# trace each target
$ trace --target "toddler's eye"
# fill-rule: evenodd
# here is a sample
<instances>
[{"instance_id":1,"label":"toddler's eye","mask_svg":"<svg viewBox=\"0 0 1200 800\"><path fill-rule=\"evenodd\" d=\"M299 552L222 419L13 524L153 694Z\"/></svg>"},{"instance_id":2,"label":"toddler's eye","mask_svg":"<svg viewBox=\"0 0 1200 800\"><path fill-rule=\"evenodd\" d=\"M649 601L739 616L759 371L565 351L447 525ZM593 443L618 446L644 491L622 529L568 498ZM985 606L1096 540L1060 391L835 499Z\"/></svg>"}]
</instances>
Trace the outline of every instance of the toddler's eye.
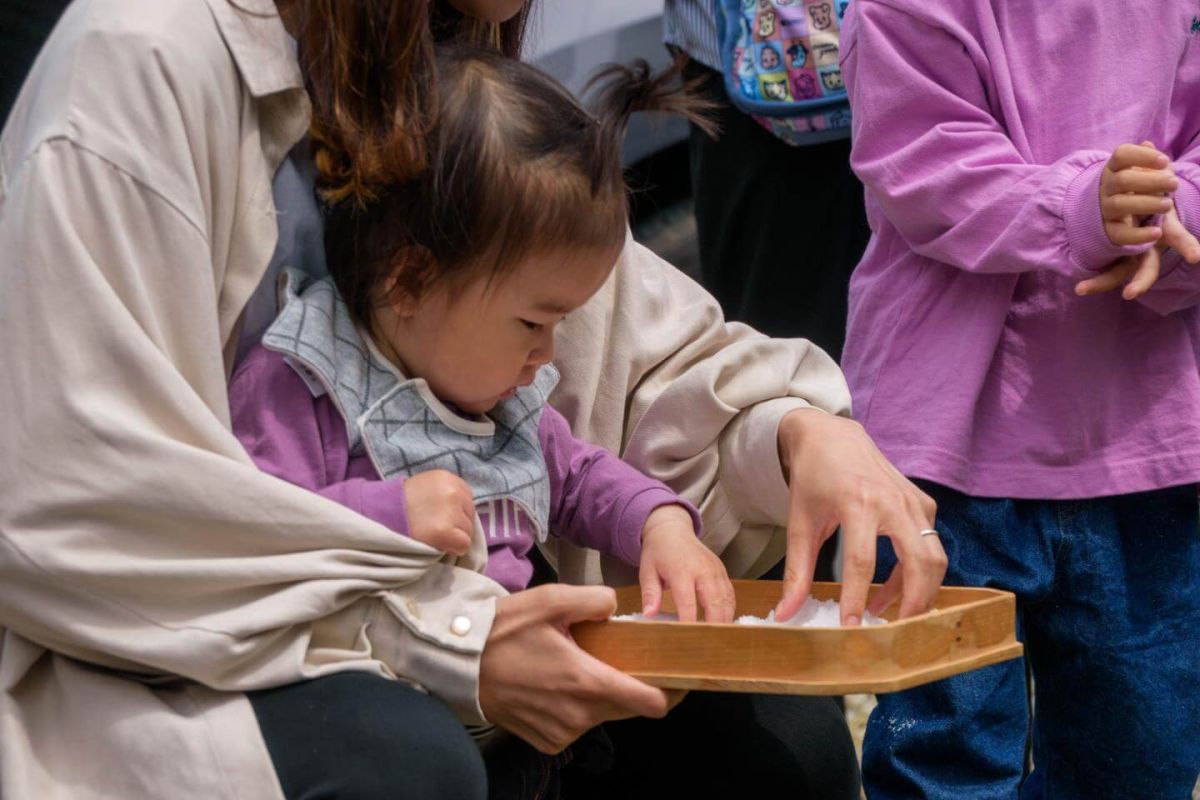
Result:
<instances>
[{"instance_id":1,"label":"toddler's eye","mask_svg":"<svg viewBox=\"0 0 1200 800\"><path fill-rule=\"evenodd\" d=\"M521 323L529 330L535 332L540 331L544 325L523 319L520 319Z\"/></svg>"}]
</instances>

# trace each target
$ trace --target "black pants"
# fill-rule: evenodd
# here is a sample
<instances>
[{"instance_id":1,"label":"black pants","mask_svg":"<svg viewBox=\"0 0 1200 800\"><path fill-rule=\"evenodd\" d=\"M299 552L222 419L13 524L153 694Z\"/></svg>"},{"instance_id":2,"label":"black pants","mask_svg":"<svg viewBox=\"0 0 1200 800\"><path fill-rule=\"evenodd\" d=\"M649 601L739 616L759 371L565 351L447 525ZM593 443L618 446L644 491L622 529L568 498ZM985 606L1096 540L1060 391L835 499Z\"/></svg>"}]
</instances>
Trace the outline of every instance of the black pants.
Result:
<instances>
[{"instance_id":1,"label":"black pants","mask_svg":"<svg viewBox=\"0 0 1200 800\"><path fill-rule=\"evenodd\" d=\"M248 695L287 800L483 800L487 797L487 779L480 751L462 726L442 702L403 684L366 673L347 672Z\"/></svg>"},{"instance_id":2,"label":"black pants","mask_svg":"<svg viewBox=\"0 0 1200 800\"><path fill-rule=\"evenodd\" d=\"M612 742L612 760L609 765L596 758L575 760L563 770L563 800L606 800L610 798L685 798L689 800L780 797L792 800L858 800L859 774L855 751L841 708L829 698L693 692L663 720L639 718L603 725L602 730Z\"/></svg>"},{"instance_id":3,"label":"black pants","mask_svg":"<svg viewBox=\"0 0 1200 800\"><path fill-rule=\"evenodd\" d=\"M849 169L849 140L799 147L784 143L730 103L719 74L693 61L687 66L687 76L702 78L702 93L716 104L721 133L715 141L693 126L690 141L691 172L703 283L721 304L727 317L747 323L770 336L809 338L836 359L840 359L845 333L849 278L869 239L861 184Z\"/></svg>"},{"instance_id":4,"label":"black pants","mask_svg":"<svg viewBox=\"0 0 1200 800\"><path fill-rule=\"evenodd\" d=\"M345 673L249 695L287 800L423 800L491 797L500 800L686 797L690 799L756 797L779 791L792 800L850 800L858 796L858 768L848 729L838 707L829 699L709 693L692 693L664 720L634 719L597 727L559 756L543 756L514 737L488 750L487 761L444 704L406 686L364 673Z\"/></svg>"}]
</instances>

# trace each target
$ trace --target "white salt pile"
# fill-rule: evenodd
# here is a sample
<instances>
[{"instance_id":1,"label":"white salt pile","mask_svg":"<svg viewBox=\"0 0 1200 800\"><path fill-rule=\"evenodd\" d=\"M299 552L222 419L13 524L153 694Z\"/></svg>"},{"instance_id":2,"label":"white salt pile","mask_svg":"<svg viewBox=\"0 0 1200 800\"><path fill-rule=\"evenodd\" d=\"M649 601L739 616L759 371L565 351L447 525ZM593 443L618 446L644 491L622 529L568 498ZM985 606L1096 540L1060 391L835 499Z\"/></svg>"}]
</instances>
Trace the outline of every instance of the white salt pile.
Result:
<instances>
[{"instance_id":1,"label":"white salt pile","mask_svg":"<svg viewBox=\"0 0 1200 800\"><path fill-rule=\"evenodd\" d=\"M783 625L793 627L840 627L840 606L837 600L816 600L810 596L795 616L785 622L776 622L773 610L764 618L748 615L737 618L734 622L741 625ZM654 617L646 617L639 613L611 617L619 621L637 621L641 620L660 621L678 621L678 615L662 613ZM885 620L866 611L862 625L870 626L886 624Z\"/></svg>"},{"instance_id":2,"label":"white salt pile","mask_svg":"<svg viewBox=\"0 0 1200 800\"><path fill-rule=\"evenodd\" d=\"M764 618L746 615L736 619L736 624L751 625L782 625L794 627L840 627L840 603L835 600L819 600L809 597L796 615L785 622L776 622L773 610ZM864 611L863 625L870 626L886 624L886 620Z\"/></svg>"}]
</instances>

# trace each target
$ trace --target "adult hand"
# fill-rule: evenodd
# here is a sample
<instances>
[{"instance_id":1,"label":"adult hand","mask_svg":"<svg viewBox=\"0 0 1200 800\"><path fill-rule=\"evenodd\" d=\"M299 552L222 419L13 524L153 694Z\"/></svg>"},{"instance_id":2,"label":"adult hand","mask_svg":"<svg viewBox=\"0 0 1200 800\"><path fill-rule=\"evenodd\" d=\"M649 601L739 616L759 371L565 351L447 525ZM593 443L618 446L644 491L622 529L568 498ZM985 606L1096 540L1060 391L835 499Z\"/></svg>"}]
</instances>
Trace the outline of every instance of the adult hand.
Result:
<instances>
[{"instance_id":1,"label":"adult hand","mask_svg":"<svg viewBox=\"0 0 1200 800\"><path fill-rule=\"evenodd\" d=\"M479 685L480 706L489 720L513 733L543 753L556 754L589 729L605 721L640 716L662 718L680 696L647 685L595 659L578 647L569 635L569 626L575 622L607 619L616 609L615 593L607 587L579 587L551 583L498 599L494 624L483 651Z\"/></svg>"},{"instance_id":2,"label":"adult hand","mask_svg":"<svg viewBox=\"0 0 1200 800\"><path fill-rule=\"evenodd\" d=\"M818 550L840 525L843 539L843 587L841 597L841 624L858 625L862 620L875 567L877 536L889 536L900 562L870 604L871 612L879 613L899 595L901 618L931 609L946 571L947 559L938 537L920 533L935 526L936 504L888 462L859 423L814 409L799 409L785 416L779 427L779 452L790 490L790 505L783 599L776 608L776 617L787 620L797 612L810 592Z\"/></svg>"}]
</instances>

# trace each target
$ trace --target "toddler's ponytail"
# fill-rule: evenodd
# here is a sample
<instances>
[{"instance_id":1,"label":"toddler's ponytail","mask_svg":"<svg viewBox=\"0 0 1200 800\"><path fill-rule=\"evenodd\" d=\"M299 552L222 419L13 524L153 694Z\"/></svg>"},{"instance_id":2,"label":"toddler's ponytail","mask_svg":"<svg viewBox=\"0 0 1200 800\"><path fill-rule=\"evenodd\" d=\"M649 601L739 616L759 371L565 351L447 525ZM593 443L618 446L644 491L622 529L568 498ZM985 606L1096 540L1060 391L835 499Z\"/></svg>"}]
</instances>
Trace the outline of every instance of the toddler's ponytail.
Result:
<instances>
[{"instance_id":1,"label":"toddler's ponytail","mask_svg":"<svg viewBox=\"0 0 1200 800\"><path fill-rule=\"evenodd\" d=\"M593 161L592 185L593 192L622 179L620 148L632 115L639 111L675 114L685 117L712 137L718 135L718 126L707 114L716 109L716 104L698 94L699 80L684 82L682 72L685 60L679 57L671 67L655 75L647 61L638 59L628 64L612 64L603 68L588 81L584 93L591 94L589 106L600 127Z\"/></svg>"}]
</instances>

